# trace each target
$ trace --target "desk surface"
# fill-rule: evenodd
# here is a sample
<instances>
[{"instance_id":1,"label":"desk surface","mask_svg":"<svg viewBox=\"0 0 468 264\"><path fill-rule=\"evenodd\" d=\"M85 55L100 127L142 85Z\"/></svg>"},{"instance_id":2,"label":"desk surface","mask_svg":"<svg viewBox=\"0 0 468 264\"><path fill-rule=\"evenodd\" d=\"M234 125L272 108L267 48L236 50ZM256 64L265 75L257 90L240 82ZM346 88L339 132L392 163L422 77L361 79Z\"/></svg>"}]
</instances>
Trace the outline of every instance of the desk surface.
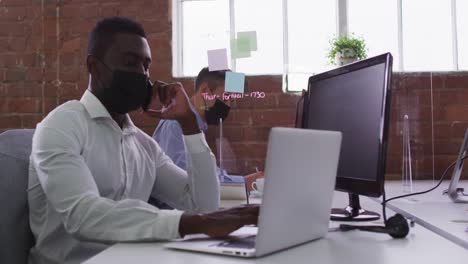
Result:
<instances>
[{"instance_id":1,"label":"desk surface","mask_svg":"<svg viewBox=\"0 0 468 264\"><path fill-rule=\"evenodd\" d=\"M413 218L415 222L467 249L468 249L468 232L465 231L468 227L468 203L453 203L447 195L442 195L443 190L447 190L449 182L443 182L440 187L429 193L421 195L394 200L389 203L388 207L395 211L399 212L407 217ZM401 182L386 182L386 188L387 198L393 197L398 195L405 194ZM423 191L429 189L436 184L432 181L414 181L413 186L413 192ZM462 181L459 187L463 187L468 188L468 181Z\"/></svg>"},{"instance_id":2,"label":"desk surface","mask_svg":"<svg viewBox=\"0 0 468 264\"><path fill-rule=\"evenodd\" d=\"M421 226L417 226L411 229L410 233L406 239L393 239L385 234L370 233L357 231L343 232L331 232L325 238L264 257L256 259L242 259L230 257L171 250L163 248L164 243L121 243L113 246L85 262L85 264L107 263L120 264L127 263L131 264L140 263L179 263L202 264L219 263L223 264L238 263L342 263L352 264L381 263L446 263L463 261L468 259L468 251ZM334 199L334 206L343 207L347 204L347 195L336 191ZM360 203L368 209L381 212L380 205L367 198L362 198ZM392 215L390 209L387 215ZM337 223L332 223L332 226L337 226Z\"/></svg>"}]
</instances>

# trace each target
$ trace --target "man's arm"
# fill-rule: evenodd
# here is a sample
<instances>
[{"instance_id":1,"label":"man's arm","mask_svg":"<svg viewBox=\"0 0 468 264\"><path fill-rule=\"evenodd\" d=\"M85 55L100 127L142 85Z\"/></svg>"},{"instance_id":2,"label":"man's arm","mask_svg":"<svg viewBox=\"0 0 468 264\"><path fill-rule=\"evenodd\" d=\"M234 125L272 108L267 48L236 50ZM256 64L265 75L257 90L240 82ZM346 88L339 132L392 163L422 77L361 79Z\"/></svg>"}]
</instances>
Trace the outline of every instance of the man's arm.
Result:
<instances>
[{"instance_id":1,"label":"man's arm","mask_svg":"<svg viewBox=\"0 0 468 264\"><path fill-rule=\"evenodd\" d=\"M155 87L158 89L157 94L163 106L163 110L155 110L149 109L147 113L152 116L158 118L176 120L180 125L182 131L187 154L187 171L182 170L167 160L158 147L153 155L156 161L156 180L153 187L152 196L161 200L174 207L186 210L190 212L207 212L217 210L219 206L219 184L216 174L216 166L215 159L205 139L198 126L195 115L191 109L188 97L183 87L180 83L174 83Z\"/></svg>"},{"instance_id":2,"label":"man's arm","mask_svg":"<svg viewBox=\"0 0 468 264\"><path fill-rule=\"evenodd\" d=\"M163 110L149 110L147 114L159 118L177 120L181 125L184 135L184 139L187 150L187 173L170 162L158 162L163 161L165 155L157 156L157 162L158 169L153 193L156 197L160 196L166 198L168 203L173 202L185 205L187 209L200 212L214 212L199 214L184 213L180 219L179 226L179 235L184 236L189 234L202 233L215 237L224 236L245 225L257 223L259 210L258 206L235 208L222 211L217 211L219 204L219 185L216 175L214 157L198 127L195 117L189 106L189 101L181 83L166 85L162 90L157 87L160 100L163 105Z\"/></svg>"}]
</instances>

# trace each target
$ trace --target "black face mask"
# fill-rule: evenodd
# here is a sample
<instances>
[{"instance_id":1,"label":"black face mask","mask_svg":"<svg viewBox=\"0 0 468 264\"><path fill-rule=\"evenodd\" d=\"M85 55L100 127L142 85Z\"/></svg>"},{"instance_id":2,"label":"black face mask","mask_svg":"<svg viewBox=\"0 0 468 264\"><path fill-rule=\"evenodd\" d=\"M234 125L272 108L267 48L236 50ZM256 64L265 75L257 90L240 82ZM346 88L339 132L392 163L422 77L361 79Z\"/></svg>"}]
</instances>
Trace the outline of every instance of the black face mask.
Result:
<instances>
[{"instance_id":1,"label":"black face mask","mask_svg":"<svg viewBox=\"0 0 468 264\"><path fill-rule=\"evenodd\" d=\"M107 107L110 112L114 112L118 114L124 114L136 110L141 107L149 105L151 98L151 85L148 79L147 75L135 72L116 70L112 70L105 64L101 62L108 70L112 72L112 79L110 85L104 87L102 96L103 104Z\"/></svg>"},{"instance_id":2,"label":"black face mask","mask_svg":"<svg viewBox=\"0 0 468 264\"><path fill-rule=\"evenodd\" d=\"M215 104L211 107L210 108L205 110L205 117L208 125L218 125L220 120L219 121L220 118L224 121L227 117L229 113L230 109L230 107L220 100L216 98Z\"/></svg>"}]
</instances>

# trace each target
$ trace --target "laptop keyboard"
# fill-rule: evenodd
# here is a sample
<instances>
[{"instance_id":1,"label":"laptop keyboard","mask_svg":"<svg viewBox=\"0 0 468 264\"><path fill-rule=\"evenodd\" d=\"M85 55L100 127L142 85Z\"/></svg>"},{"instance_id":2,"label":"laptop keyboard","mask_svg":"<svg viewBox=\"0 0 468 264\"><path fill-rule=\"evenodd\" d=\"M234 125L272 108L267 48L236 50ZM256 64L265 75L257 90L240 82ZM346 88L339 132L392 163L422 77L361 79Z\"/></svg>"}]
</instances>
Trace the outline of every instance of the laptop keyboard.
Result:
<instances>
[{"instance_id":1,"label":"laptop keyboard","mask_svg":"<svg viewBox=\"0 0 468 264\"><path fill-rule=\"evenodd\" d=\"M219 247L237 248L246 249L251 249L255 248L255 242L256 236L254 235L250 235L252 236L240 237L242 238L237 237L231 238L228 240L222 242L217 245Z\"/></svg>"}]
</instances>

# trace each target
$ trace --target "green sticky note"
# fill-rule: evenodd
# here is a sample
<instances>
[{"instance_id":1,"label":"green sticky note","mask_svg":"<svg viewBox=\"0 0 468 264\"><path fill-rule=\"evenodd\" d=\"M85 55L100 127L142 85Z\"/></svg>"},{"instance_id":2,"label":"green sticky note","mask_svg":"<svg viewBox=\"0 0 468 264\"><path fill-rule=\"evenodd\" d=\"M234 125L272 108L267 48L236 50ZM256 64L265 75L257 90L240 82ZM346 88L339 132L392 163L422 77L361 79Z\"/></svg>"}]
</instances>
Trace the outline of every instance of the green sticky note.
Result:
<instances>
[{"instance_id":1,"label":"green sticky note","mask_svg":"<svg viewBox=\"0 0 468 264\"><path fill-rule=\"evenodd\" d=\"M241 43L240 44L239 46L238 39L232 39L231 42L231 55L232 59L245 58L250 57L251 55L250 50L247 50L243 49L245 44Z\"/></svg>"},{"instance_id":2,"label":"green sticky note","mask_svg":"<svg viewBox=\"0 0 468 264\"><path fill-rule=\"evenodd\" d=\"M250 52L251 50L250 44L250 40L246 38L237 38L236 41L238 51L243 52Z\"/></svg>"},{"instance_id":3,"label":"green sticky note","mask_svg":"<svg viewBox=\"0 0 468 264\"><path fill-rule=\"evenodd\" d=\"M244 42L248 42L250 52L251 51L257 51L257 36L256 31L247 31L243 32L238 32L237 35L237 39L241 40L242 44L244 44Z\"/></svg>"}]
</instances>

